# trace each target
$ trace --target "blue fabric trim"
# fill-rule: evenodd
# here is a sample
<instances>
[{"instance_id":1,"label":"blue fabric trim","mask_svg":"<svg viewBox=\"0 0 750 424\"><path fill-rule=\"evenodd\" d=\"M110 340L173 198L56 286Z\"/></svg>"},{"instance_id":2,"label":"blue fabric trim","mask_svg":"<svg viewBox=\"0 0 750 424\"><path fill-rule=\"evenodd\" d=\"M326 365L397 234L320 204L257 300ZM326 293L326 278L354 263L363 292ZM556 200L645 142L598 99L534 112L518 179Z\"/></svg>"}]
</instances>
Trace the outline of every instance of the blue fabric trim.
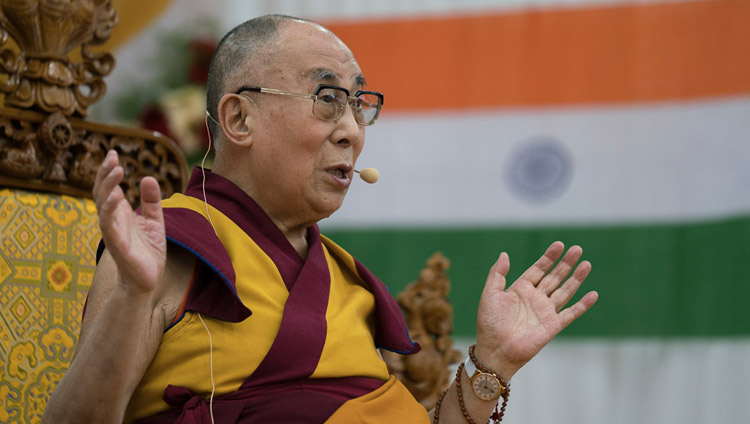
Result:
<instances>
[{"instance_id":1,"label":"blue fabric trim","mask_svg":"<svg viewBox=\"0 0 750 424\"><path fill-rule=\"evenodd\" d=\"M212 264L191 248L173 238L169 236L165 236L168 240L182 247L190 252L200 259L204 263L210 267L215 273L219 275L224 282L231 290L234 295L239 299L238 292L237 294L236 290L226 277Z\"/></svg>"},{"instance_id":2,"label":"blue fabric trim","mask_svg":"<svg viewBox=\"0 0 750 424\"><path fill-rule=\"evenodd\" d=\"M410 354L414 351L414 347L418 345L417 343L412 341L412 349L411 349L407 351L401 351L377 345L376 348L387 350L395 353L402 354Z\"/></svg>"},{"instance_id":3,"label":"blue fabric trim","mask_svg":"<svg viewBox=\"0 0 750 424\"><path fill-rule=\"evenodd\" d=\"M167 333L170 329L177 325L178 323L182 321L185 316L187 312L187 310L184 310L181 316L175 321L166 328L163 333Z\"/></svg>"},{"instance_id":4,"label":"blue fabric trim","mask_svg":"<svg viewBox=\"0 0 750 424\"><path fill-rule=\"evenodd\" d=\"M407 324L405 327L409 341L412 343L412 347L410 350L406 351L400 351L393 349L377 345L376 344L376 348L384 349L395 353L404 354L411 354L414 350L414 346L419 346L418 343L414 342L411 338L408 326Z\"/></svg>"}]
</instances>

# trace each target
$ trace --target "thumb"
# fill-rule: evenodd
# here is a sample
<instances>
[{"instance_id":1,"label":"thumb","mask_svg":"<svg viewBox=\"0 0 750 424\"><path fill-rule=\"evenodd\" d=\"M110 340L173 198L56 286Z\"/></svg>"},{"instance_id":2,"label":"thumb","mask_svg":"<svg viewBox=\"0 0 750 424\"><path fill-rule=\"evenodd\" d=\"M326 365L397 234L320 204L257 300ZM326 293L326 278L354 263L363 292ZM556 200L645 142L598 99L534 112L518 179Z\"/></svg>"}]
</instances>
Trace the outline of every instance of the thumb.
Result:
<instances>
[{"instance_id":1,"label":"thumb","mask_svg":"<svg viewBox=\"0 0 750 424\"><path fill-rule=\"evenodd\" d=\"M140 185L141 197L141 210L142 214L145 218L159 222L163 221L163 218L161 204L161 192L157 181L152 177L144 177L141 181Z\"/></svg>"},{"instance_id":2,"label":"thumb","mask_svg":"<svg viewBox=\"0 0 750 424\"><path fill-rule=\"evenodd\" d=\"M509 256L506 252L502 252L494 265L490 269L484 288L484 292L503 291L506 285L506 276L509 270L510 266Z\"/></svg>"}]
</instances>

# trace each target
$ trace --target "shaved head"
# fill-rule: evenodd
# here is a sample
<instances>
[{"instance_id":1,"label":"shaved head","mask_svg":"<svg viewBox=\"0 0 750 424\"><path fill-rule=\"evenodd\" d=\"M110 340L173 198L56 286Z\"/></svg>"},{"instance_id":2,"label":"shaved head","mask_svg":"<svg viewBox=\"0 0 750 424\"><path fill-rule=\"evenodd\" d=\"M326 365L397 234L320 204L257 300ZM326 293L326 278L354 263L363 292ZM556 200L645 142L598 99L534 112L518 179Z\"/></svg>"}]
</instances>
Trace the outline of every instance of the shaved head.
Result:
<instances>
[{"instance_id":1,"label":"shaved head","mask_svg":"<svg viewBox=\"0 0 750 424\"><path fill-rule=\"evenodd\" d=\"M320 25L311 21L286 15L275 14L258 17L247 21L235 27L224 36L219 43L210 64L207 85L207 102L206 109L213 119L209 120L210 129L215 139L222 136L220 126L213 120L218 118L218 107L221 97L231 90L236 90L242 82L251 81L259 85L266 66L269 63L273 48L279 37L279 29L284 25L295 22L305 22Z\"/></svg>"},{"instance_id":2,"label":"shaved head","mask_svg":"<svg viewBox=\"0 0 750 424\"><path fill-rule=\"evenodd\" d=\"M319 24L286 16L270 15L251 20L234 29L221 41L211 67L208 109L217 117L214 134L218 140L212 170L244 190L282 227L290 226L304 233L307 227L335 212L341 205L351 182L356 161L364 146L365 126L358 123L352 103L347 101L336 119L322 118L315 113L316 97L312 95L323 85L330 85L354 93L363 88L364 78L352 51L331 31ZM247 86L262 87L267 91L253 90L239 94L238 90Z\"/></svg>"}]
</instances>

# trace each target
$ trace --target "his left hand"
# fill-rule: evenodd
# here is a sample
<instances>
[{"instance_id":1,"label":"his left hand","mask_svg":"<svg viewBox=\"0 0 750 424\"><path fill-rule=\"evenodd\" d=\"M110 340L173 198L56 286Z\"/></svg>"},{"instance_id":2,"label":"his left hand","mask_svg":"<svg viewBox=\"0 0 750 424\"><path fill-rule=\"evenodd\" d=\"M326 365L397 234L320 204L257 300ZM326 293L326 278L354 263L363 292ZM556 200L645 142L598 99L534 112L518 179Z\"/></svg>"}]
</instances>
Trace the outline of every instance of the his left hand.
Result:
<instances>
[{"instance_id":1,"label":"his left hand","mask_svg":"<svg viewBox=\"0 0 750 424\"><path fill-rule=\"evenodd\" d=\"M504 251L490 270L480 301L478 311L476 356L478 361L494 371L507 381L519 369L530 360L557 334L594 305L598 298L597 292L590 291L570 307L562 309L574 295L591 270L591 264L586 260L575 266L582 254L582 249L578 246L571 247L557 265L552 268L565 250L563 243L555 242L546 250L545 254L505 291L506 278L510 265L509 257ZM572 276L567 278L572 269Z\"/></svg>"}]
</instances>

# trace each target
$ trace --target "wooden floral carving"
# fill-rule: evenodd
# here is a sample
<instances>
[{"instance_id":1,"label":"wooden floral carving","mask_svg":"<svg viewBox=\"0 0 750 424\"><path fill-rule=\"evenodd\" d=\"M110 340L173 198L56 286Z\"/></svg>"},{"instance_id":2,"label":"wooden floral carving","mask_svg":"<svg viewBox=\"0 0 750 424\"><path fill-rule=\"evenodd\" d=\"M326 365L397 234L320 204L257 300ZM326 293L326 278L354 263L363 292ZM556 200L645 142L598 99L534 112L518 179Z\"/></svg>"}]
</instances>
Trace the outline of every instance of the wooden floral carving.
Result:
<instances>
[{"instance_id":1,"label":"wooden floral carving","mask_svg":"<svg viewBox=\"0 0 750 424\"><path fill-rule=\"evenodd\" d=\"M117 149L126 172L122 186L131 204L138 204L137 184L144 175L152 175L158 180L165 196L182 190L187 180L187 165L182 152L168 139L154 132L88 122L83 119L88 113L88 107L105 95L106 87L103 78L112 71L115 61L110 53L94 53L91 48L108 40L111 28L118 22L111 0L3 0L0 4L0 90L4 95L4 107L0 109L0 185L18 187L90 197L96 170L108 149ZM71 57L77 48L79 54Z\"/></svg>"},{"instance_id":2,"label":"wooden floral carving","mask_svg":"<svg viewBox=\"0 0 750 424\"><path fill-rule=\"evenodd\" d=\"M87 116L87 107L99 100L107 92L103 77L111 72L114 66L114 59L110 53L93 53L90 47L103 43L109 39L111 27L118 21L110 0L80 0L74 1L44 0L4 0L0 5L0 66L8 78L0 88L5 94L5 105L19 108L50 112L59 111L66 115ZM74 62L70 57L71 52L80 46L80 60ZM17 50L10 44L11 39L16 43Z\"/></svg>"}]
</instances>

